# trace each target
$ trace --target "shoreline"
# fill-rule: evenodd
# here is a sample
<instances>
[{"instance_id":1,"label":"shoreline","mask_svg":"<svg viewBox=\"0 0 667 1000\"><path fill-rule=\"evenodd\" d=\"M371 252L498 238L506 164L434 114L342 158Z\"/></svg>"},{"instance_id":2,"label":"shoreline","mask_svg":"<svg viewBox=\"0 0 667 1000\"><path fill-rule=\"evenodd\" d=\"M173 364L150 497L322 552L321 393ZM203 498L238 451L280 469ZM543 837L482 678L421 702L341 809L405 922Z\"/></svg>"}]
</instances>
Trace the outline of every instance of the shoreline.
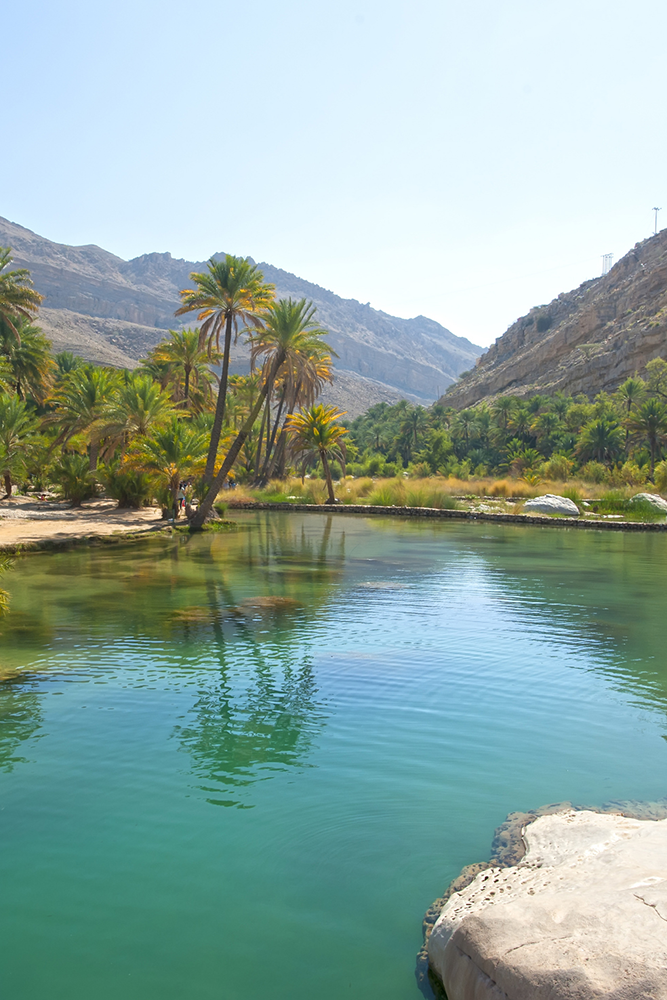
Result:
<instances>
[{"instance_id":1,"label":"shoreline","mask_svg":"<svg viewBox=\"0 0 667 1000\"><path fill-rule=\"evenodd\" d=\"M419 507L383 506L339 503L335 505L237 500L225 500L228 511L241 510L271 510L321 513L326 514L340 513L370 515L407 517L438 518L473 521L480 521L590 530L625 531L667 531L667 522L611 521L594 521L581 518L538 515L498 513Z\"/></svg>"}]
</instances>

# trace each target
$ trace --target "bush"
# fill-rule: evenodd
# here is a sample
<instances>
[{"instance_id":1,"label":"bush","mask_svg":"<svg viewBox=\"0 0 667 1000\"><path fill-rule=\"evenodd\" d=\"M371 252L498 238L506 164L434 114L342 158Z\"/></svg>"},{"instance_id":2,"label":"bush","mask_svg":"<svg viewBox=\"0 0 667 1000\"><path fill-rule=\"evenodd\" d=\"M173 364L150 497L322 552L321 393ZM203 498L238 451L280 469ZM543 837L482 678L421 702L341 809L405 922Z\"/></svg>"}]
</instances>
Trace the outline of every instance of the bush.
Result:
<instances>
[{"instance_id":1,"label":"bush","mask_svg":"<svg viewBox=\"0 0 667 1000\"><path fill-rule=\"evenodd\" d=\"M124 508L136 509L150 505L154 491L154 486L150 476L146 473L129 468L122 468L119 463L113 463L98 470L98 475L104 486L106 493L118 502L118 508Z\"/></svg>"},{"instance_id":2,"label":"bush","mask_svg":"<svg viewBox=\"0 0 667 1000\"><path fill-rule=\"evenodd\" d=\"M583 481L598 484L608 481L609 475L608 469L602 463L595 461L588 461L579 471L579 476Z\"/></svg>"},{"instance_id":3,"label":"bush","mask_svg":"<svg viewBox=\"0 0 667 1000\"><path fill-rule=\"evenodd\" d=\"M633 461L626 461L618 471L619 478L624 483L631 486L636 486L643 485L647 479L646 473Z\"/></svg>"},{"instance_id":4,"label":"bush","mask_svg":"<svg viewBox=\"0 0 667 1000\"><path fill-rule=\"evenodd\" d=\"M654 480L655 486L660 493L667 492L667 461L663 460L655 466L654 475Z\"/></svg>"},{"instance_id":5,"label":"bush","mask_svg":"<svg viewBox=\"0 0 667 1000\"><path fill-rule=\"evenodd\" d=\"M409 463L408 469L410 476L414 478L426 478L430 476L431 472L429 464L423 461Z\"/></svg>"},{"instance_id":6,"label":"bush","mask_svg":"<svg viewBox=\"0 0 667 1000\"><path fill-rule=\"evenodd\" d=\"M554 481L564 481L568 479L573 463L567 456L558 453L554 453L549 460L544 463L542 467L543 475L549 480Z\"/></svg>"},{"instance_id":7,"label":"bush","mask_svg":"<svg viewBox=\"0 0 667 1000\"><path fill-rule=\"evenodd\" d=\"M53 469L53 478L65 499L71 501L73 507L80 506L83 501L98 496L98 486L95 475L89 468L89 458L85 455L64 453Z\"/></svg>"}]
</instances>

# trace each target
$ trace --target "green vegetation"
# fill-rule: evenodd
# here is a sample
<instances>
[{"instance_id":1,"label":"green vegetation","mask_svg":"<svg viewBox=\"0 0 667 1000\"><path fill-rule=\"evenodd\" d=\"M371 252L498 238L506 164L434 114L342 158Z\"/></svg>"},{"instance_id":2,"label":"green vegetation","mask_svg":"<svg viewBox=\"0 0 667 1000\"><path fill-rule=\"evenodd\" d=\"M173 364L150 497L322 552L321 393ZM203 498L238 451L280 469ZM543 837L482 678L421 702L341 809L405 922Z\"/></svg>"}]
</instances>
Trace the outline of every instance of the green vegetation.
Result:
<instances>
[{"instance_id":1,"label":"green vegetation","mask_svg":"<svg viewBox=\"0 0 667 1000\"><path fill-rule=\"evenodd\" d=\"M455 508L466 494L510 504L543 491L547 482L579 503L594 490L599 501L588 513L648 520L659 514L626 501L638 487L667 492L667 362L657 358L648 365L645 378L631 377L612 395L602 393L595 398L538 395L525 399L509 395L459 412L438 403L428 409L405 402L376 405L345 429L338 409L316 402L324 385L332 380L332 353L311 302L274 299L274 290L251 259L230 256L209 261L205 272L192 274L193 288L183 290L178 316L196 312L200 329L171 330L134 371L97 366L66 352L54 356L36 322L40 299L25 270L10 271L11 252L0 249L0 473L7 498L17 488L39 492L52 491L76 505L104 493L124 508L159 503L165 516L178 518L184 505L190 528L200 528L214 511L223 487L240 483L251 497L307 503L364 503L414 507ZM230 349L239 336L245 337L252 355L249 376L229 375Z\"/></svg>"},{"instance_id":2,"label":"green vegetation","mask_svg":"<svg viewBox=\"0 0 667 1000\"><path fill-rule=\"evenodd\" d=\"M464 481L492 476L508 477L536 486L545 481L565 482L572 479L618 487L641 486L653 481L658 490L667 486L666 466L662 464L667 438L667 362L658 358L648 365L648 379L630 378L612 395L601 393L591 402L585 396L537 395L526 399L513 396L500 396L490 405L484 404L458 412L439 403L427 409L404 402L393 405L377 404L350 425L347 472L357 476L389 476L393 475L454 477Z\"/></svg>"}]
</instances>

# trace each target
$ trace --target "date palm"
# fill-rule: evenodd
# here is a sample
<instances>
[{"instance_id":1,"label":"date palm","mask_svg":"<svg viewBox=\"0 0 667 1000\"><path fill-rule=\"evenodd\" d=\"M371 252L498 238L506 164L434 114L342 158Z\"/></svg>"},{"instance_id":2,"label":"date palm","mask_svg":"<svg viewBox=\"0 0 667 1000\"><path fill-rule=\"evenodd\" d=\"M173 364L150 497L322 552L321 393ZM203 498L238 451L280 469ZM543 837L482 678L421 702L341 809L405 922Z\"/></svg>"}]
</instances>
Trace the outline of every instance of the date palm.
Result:
<instances>
[{"instance_id":1,"label":"date palm","mask_svg":"<svg viewBox=\"0 0 667 1000\"><path fill-rule=\"evenodd\" d=\"M189 476L199 474L203 467L208 442L206 434L179 416L172 416L168 423L154 431L150 436L138 440L129 461L140 469L153 474L166 485L169 491L175 516L179 516L177 498L180 482Z\"/></svg>"},{"instance_id":2,"label":"date palm","mask_svg":"<svg viewBox=\"0 0 667 1000\"><path fill-rule=\"evenodd\" d=\"M604 417L599 419L595 419L586 424L582 430L576 449L579 456L584 460L594 459L602 463L609 463L617 456L623 445L623 433L621 428L614 420Z\"/></svg>"},{"instance_id":3,"label":"date palm","mask_svg":"<svg viewBox=\"0 0 667 1000\"><path fill-rule=\"evenodd\" d=\"M185 409L191 409L193 402L197 403L197 409L201 409L204 402L212 393L213 376L210 366L218 364L222 356L219 351L211 349L207 351L200 343L200 335L198 330L186 329L179 331L169 330L169 338L162 342L151 352L150 360L160 365L166 364L167 381L172 382L174 389L174 401L181 403Z\"/></svg>"},{"instance_id":4,"label":"date palm","mask_svg":"<svg viewBox=\"0 0 667 1000\"><path fill-rule=\"evenodd\" d=\"M25 470L26 447L31 434L36 430L36 418L25 402L19 399L17 395L1 394L0 399L0 473L4 482L6 498L11 497L14 479Z\"/></svg>"},{"instance_id":5,"label":"date palm","mask_svg":"<svg viewBox=\"0 0 667 1000\"><path fill-rule=\"evenodd\" d=\"M147 375L130 373L124 383L120 385L102 409L101 416L100 437L109 438L114 446L120 441L126 446L134 437L142 437L147 435L151 427L166 420L173 414L174 408L167 394Z\"/></svg>"},{"instance_id":6,"label":"date palm","mask_svg":"<svg viewBox=\"0 0 667 1000\"><path fill-rule=\"evenodd\" d=\"M306 299L296 300L289 298L273 303L265 315L263 328L252 339L251 362L253 368L259 359L263 359L263 374L266 378L276 356L281 353L283 359L276 376L282 383L282 392L276 420L271 429L271 409L273 384L269 385L266 397L266 409L265 416L267 445L264 469L260 472L260 458L262 439L261 431L256 468L259 482L266 479L272 451L283 408L287 399L295 406L297 392L307 379L312 378L318 360L325 352L331 352L329 345L322 339L328 332L315 321L316 307Z\"/></svg>"},{"instance_id":7,"label":"date palm","mask_svg":"<svg viewBox=\"0 0 667 1000\"><path fill-rule=\"evenodd\" d=\"M17 327L17 321L22 319L30 320L34 318L44 297L34 290L29 270L23 268L12 270L6 270L12 262L11 249L0 247L0 315L5 321L16 340L20 342L20 333Z\"/></svg>"},{"instance_id":8,"label":"date palm","mask_svg":"<svg viewBox=\"0 0 667 1000\"><path fill-rule=\"evenodd\" d=\"M103 435L104 420L105 414L119 386L119 374L106 369L90 366L73 369L64 379L50 399L56 410L49 418L49 423L57 424L61 431L56 443L61 444L67 441L76 434L83 433L87 436L90 445L89 456L90 470L96 470L100 441Z\"/></svg>"},{"instance_id":9,"label":"date palm","mask_svg":"<svg viewBox=\"0 0 667 1000\"><path fill-rule=\"evenodd\" d=\"M329 459L333 457L342 458L341 448L343 437L349 432L337 422L344 414L335 407L322 404L316 404L300 413L292 414L288 417L287 426L293 437L295 455L299 456L306 460L315 456L321 460L326 480L328 495L327 503L334 504L336 500L334 493Z\"/></svg>"},{"instance_id":10,"label":"date palm","mask_svg":"<svg viewBox=\"0 0 667 1000\"><path fill-rule=\"evenodd\" d=\"M202 348L206 344L209 354L220 349L220 342L223 335L222 367L215 414L204 477L205 483L210 483L214 476L217 451L224 421L231 346L238 336L240 322L246 328L261 326L264 313L274 299L274 286L266 283L261 270L249 259L227 254L223 260L209 259L207 272L193 272L190 276L196 287L180 291L182 305L176 312L177 317L195 311L202 324L199 331L199 343Z\"/></svg>"},{"instance_id":11,"label":"date palm","mask_svg":"<svg viewBox=\"0 0 667 1000\"><path fill-rule=\"evenodd\" d=\"M644 402L629 419L630 430L634 432L638 438L648 445L650 453L650 469L651 479L653 479L656 460L660 449L667 439L667 407L658 399L652 398Z\"/></svg>"},{"instance_id":12,"label":"date palm","mask_svg":"<svg viewBox=\"0 0 667 1000\"><path fill-rule=\"evenodd\" d=\"M44 401L53 383L56 368L51 353L51 345L40 329L32 325L29 320L21 316L12 323L4 316L0 315L0 357L5 360L11 371L10 381L14 390L21 399L31 398L41 406Z\"/></svg>"}]
</instances>

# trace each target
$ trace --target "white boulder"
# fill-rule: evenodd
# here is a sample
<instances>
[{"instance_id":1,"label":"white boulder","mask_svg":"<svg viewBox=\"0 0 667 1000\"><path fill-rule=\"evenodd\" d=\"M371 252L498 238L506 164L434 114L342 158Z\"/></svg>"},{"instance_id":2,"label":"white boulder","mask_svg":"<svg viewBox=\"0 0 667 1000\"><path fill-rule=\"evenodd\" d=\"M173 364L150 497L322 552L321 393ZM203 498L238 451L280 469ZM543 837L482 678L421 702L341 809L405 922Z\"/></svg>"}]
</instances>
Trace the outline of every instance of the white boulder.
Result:
<instances>
[{"instance_id":1,"label":"white boulder","mask_svg":"<svg viewBox=\"0 0 667 1000\"><path fill-rule=\"evenodd\" d=\"M577 506L572 500L558 495L548 494L526 501L523 507L523 513L535 513L556 514L570 516L579 516L579 511Z\"/></svg>"},{"instance_id":2,"label":"white boulder","mask_svg":"<svg viewBox=\"0 0 667 1000\"><path fill-rule=\"evenodd\" d=\"M490 868L481 872L466 888L450 897L434 927L428 942L429 964L443 982L449 1000L663 1000L667 997L667 820L649 821L587 811L568 810L539 818L522 831L528 852L520 863L510 868Z\"/></svg>"},{"instance_id":3,"label":"white boulder","mask_svg":"<svg viewBox=\"0 0 667 1000\"><path fill-rule=\"evenodd\" d=\"M647 493L639 493L631 498L630 502L644 502L649 504L657 511L663 512L667 515L667 501L659 495Z\"/></svg>"}]
</instances>

